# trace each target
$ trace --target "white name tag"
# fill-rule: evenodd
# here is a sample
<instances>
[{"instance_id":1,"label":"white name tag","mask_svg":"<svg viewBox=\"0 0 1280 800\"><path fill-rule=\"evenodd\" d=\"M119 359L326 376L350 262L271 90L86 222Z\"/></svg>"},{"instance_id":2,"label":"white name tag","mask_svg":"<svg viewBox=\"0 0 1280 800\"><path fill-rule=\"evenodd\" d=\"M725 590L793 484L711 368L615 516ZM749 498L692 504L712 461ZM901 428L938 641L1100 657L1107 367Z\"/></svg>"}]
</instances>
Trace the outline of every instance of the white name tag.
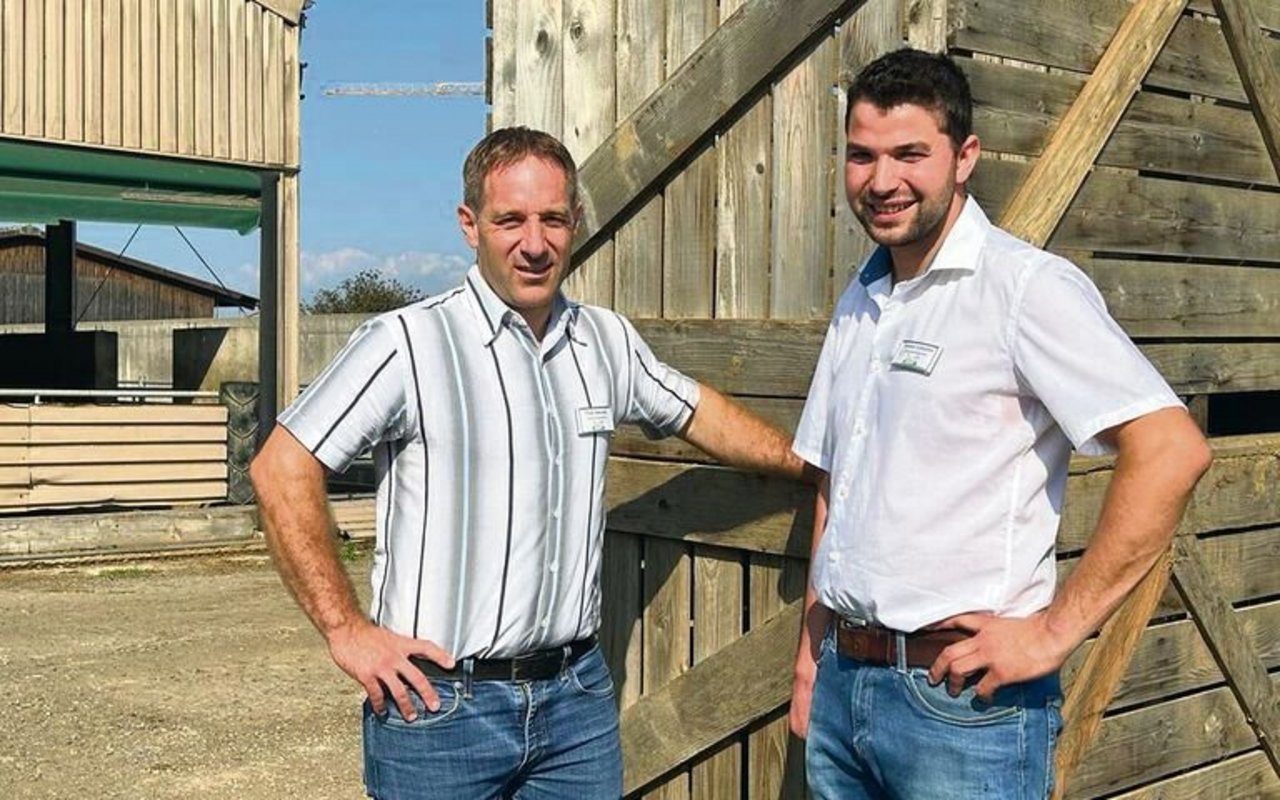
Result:
<instances>
[{"instance_id":1,"label":"white name tag","mask_svg":"<svg viewBox=\"0 0 1280 800\"><path fill-rule=\"evenodd\" d=\"M582 407L577 410L578 434L583 435L605 432L612 432L614 428L613 413L611 407Z\"/></svg>"},{"instance_id":2,"label":"white name tag","mask_svg":"<svg viewBox=\"0 0 1280 800\"><path fill-rule=\"evenodd\" d=\"M934 369L940 357L942 347L933 344L912 340L903 340L898 346L891 362L893 367L915 372L925 375L930 375Z\"/></svg>"}]
</instances>

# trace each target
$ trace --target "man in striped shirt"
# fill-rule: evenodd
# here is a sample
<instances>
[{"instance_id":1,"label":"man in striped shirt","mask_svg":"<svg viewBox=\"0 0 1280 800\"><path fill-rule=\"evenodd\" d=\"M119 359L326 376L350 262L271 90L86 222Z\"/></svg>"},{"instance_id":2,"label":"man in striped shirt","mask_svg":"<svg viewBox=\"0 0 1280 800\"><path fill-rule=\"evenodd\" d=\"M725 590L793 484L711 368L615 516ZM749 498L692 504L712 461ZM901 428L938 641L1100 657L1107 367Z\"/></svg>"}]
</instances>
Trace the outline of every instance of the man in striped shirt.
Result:
<instances>
[{"instance_id":1,"label":"man in striped shirt","mask_svg":"<svg viewBox=\"0 0 1280 800\"><path fill-rule=\"evenodd\" d=\"M370 795L377 798L616 797L621 794L621 762L612 681L594 639L600 623L599 579L604 528L604 480L611 433L622 422L638 423L651 436L679 435L726 463L799 477L803 465L784 434L656 359L628 321L612 311L569 302L560 292L580 211L574 162L563 145L547 134L515 128L496 131L479 143L466 160L459 221L478 263L454 291L372 319L359 329L336 359L283 415L251 469L268 541L284 581L325 638L335 663L365 687L365 782ZM325 497L325 468L337 472L371 448L378 468L377 531L370 613L363 614L333 548L333 526Z\"/></svg>"}]
</instances>

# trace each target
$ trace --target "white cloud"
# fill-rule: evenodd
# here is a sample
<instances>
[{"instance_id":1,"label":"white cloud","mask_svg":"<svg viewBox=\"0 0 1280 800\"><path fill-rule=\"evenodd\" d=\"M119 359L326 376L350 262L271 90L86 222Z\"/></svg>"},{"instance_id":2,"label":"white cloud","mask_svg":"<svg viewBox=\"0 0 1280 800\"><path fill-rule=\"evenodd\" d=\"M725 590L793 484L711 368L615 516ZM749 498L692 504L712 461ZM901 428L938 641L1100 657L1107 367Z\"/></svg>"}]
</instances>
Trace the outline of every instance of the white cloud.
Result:
<instances>
[{"instance_id":1,"label":"white cloud","mask_svg":"<svg viewBox=\"0 0 1280 800\"><path fill-rule=\"evenodd\" d=\"M334 287L344 279L364 270L375 269L410 286L420 289L429 295L438 293L458 284L471 264L471 260L458 254L420 251L408 251L387 255L376 255L355 247L343 247L335 250L319 253L304 251L300 256L300 265L303 297L310 297L317 289Z\"/></svg>"}]
</instances>

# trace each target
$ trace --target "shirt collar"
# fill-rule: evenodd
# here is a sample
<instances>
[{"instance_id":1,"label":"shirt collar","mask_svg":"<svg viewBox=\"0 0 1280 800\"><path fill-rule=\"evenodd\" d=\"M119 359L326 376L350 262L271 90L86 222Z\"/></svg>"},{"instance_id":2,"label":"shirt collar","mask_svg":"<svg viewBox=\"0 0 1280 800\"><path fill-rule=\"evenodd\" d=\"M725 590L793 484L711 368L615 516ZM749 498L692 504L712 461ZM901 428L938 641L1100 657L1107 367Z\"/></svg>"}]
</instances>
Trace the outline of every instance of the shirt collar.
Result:
<instances>
[{"instance_id":1,"label":"shirt collar","mask_svg":"<svg viewBox=\"0 0 1280 800\"><path fill-rule=\"evenodd\" d=\"M473 265L466 274L465 282L476 303L484 336L484 343L487 347L492 344L503 330L514 325L527 326L522 317L499 297L481 273L478 265ZM569 303L561 292L556 292L543 343L554 342L563 330L572 335L577 316L578 305Z\"/></svg>"},{"instance_id":2,"label":"shirt collar","mask_svg":"<svg viewBox=\"0 0 1280 800\"><path fill-rule=\"evenodd\" d=\"M968 197L959 215L925 273L951 271L976 272L980 264L980 256L982 245L992 224L976 201L972 197ZM858 280L869 292L875 283L891 275L892 269L892 260L888 247L880 246L873 252L860 272Z\"/></svg>"}]
</instances>

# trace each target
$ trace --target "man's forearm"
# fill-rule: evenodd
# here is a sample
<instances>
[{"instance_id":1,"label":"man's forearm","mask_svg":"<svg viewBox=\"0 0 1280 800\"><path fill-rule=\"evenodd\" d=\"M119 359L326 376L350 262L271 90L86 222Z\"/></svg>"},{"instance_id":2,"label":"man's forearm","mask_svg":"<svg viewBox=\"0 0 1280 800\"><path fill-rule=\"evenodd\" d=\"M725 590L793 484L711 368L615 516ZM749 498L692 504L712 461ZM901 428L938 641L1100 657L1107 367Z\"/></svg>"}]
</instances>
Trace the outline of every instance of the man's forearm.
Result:
<instances>
[{"instance_id":1,"label":"man's forearm","mask_svg":"<svg viewBox=\"0 0 1280 800\"><path fill-rule=\"evenodd\" d=\"M824 473L818 472L818 489L815 499L815 516L811 543L808 573L809 577L806 583L802 629L800 637L800 652L809 651L816 662L818 655L817 648L831 623L833 615L831 610L817 602L816 591L813 585L812 576L822 538L825 532L829 494L829 477Z\"/></svg>"},{"instance_id":2,"label":"man's forearm","mask_svg":"<svg viewBox=\"0 0 1280 800\"><path fill-rule=\"evenodd\" d=\"M1050 631L1072 649L1100 627L1167 549L1196 483L1208 466L1210 455L1202 437L1182 411L1170 408L1152 415L1153 419L1134 421L1137 429L1119 432L1119 453L1096 528L1085 553L1048 609L1046 622Z\"/></svg>"},{"instance_id":3,"label":"man's forearm","mask_svg":"<svg viewBox=\"0 0 1280 800\"><path fill-rule=\"evenodd\" d=\"M682 435L685 439L725 464L743 469L774 474L797 479L808 477L805 462L792 452L790 436L709 386L701 385L699 404Z\"/></svg>"},{"instance_id":4,"label":"man's forearm","mask_svg":"<svg viewBox=\"0 0 1280 800\"><path fill-rule=\"evenodd\" d=\"M252 466L251 472L258 501L261 522L274 563L284 582L304 612L321 633L327 637L333 632L364 619L351 582L336 553L333 521L328 505L323 468L283 429L277 428Z\"/></svg>"}]
</instances>

